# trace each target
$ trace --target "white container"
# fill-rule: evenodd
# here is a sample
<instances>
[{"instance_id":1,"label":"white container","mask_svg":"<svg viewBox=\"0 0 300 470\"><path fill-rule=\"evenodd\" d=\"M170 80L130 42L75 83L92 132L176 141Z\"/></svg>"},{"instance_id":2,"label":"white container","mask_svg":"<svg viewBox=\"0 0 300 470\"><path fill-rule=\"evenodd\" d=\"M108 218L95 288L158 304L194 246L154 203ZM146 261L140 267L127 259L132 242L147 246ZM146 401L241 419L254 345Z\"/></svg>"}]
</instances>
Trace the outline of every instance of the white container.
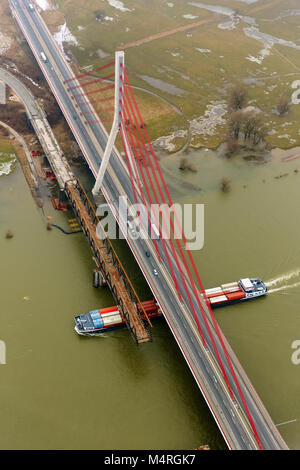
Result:
<instances>
[{"instance_id":1,"label":"white container","mask_svg":"<svg viewBox=\"0 0 300 470\"><path fill-rule=\"evenodd\" d=\"M118 318L121 316L118 314L113 314L109 316L102 317L103 321L109 320L112 319Z\"/></svg>"},{"instance_id":2,"label":"white container","mask_svg":"<svg viewBox=\"0 0 300 470\"><path fill-rule=\"evenodd\" d=\"M112 316L117 315L119 315L119 311L117 310L109 312L107 312L102 314L101 312L101 317L103 318Z\"/></svg>"},{"instance_id":3,"label":"white container","mask_svg":"<svg viewBox=\"0 0 300 470\"><path fill-rule=\"evenodd\" d=\"M118 321L113 320L109 321L104 321L104 326L109 326L114 325L119 322L116 322Z\"/></svg>"},{"instance_id":4,"label":"white container","mask_svg":"<svg viewBox=\"0 0 300 470\"><path fill-rule=\"evenodd\" d=\"M209 299L211 304L214 304L226 301L228 300L226 296L224 294L223 296L213 297Z\"/></svg>"},{"instance_id":5,"label":"white container","mask_svg":"<svg viewBox=\"0 0 300 470\"><path fill-rule=\"evenodd\" d=\"M223 284L221 286L224 291L225 290L235 287L238 287L238 282L231 282L233 283Z\"/></svg>"},{"instance_id":6,"label":"white container","mask_svg":"<svg viewBox=\"0 0 300 470\"><path fill-rule=\"evenodd\" d=\"M225 294L226 293L233 292L241 291L240 290L239 286L235 287L229 288L224 289Z\"/></svg>"},{"instance_id":7,"label":"white container","mask_svg":"<svg viewBox=\"0 0 300 470\"><path fill-rule=\"evenodd\" d=\"M109 324L112 324L121 322L122 320L120 315L112 317L107 317L103 319L104 324L105 326Z\"/></svg>"},{"instance_id":8,"label":"white container","mask_svg":"<svg viewBox=\"0 0 300 470\"><path fill-rule=\"evenodd\" d=\"M205 293L208 295L212 294L221 293L222 291L221 287L218 287L214 288L205 290Z\"/></svg>"}]
</instances>

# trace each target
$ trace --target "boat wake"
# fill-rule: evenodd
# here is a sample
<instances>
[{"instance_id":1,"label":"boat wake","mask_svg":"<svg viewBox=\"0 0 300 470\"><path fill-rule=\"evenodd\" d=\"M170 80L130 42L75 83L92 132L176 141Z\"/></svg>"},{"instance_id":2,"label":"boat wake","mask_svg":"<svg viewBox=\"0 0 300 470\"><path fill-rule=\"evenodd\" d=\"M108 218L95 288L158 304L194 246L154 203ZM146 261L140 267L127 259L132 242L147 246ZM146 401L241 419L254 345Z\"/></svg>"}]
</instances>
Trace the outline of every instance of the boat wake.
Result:
<instances>
[{"instance_id":1,"label":"boat wake","mask_svg":"<svg viewBox=\"0 0 300 470\"><path fill-rule=\"evenodd\" d=\"M276 288L268 290L268 293L272 293L277 292L284 291L288 289L292 289L293 288L298 287L300 286L300 282L298 282L293 284L287 285L286 285Z\"/></svg>"},{"instance_id":2,"label":"boat wake","mask_svg":"<svg viewBox=\"0 0 300 470\"><path fill-rule=\"evenodd\" d=\"M265 282L265 285L268 287L276 286L277 285L288 281L291 279L299 277L300 273L300 269L295 269L297 270L290 271L282 275L272 279L267 282Z\"/></svg>"},{"instance_id":3,"label":"boat wake","mask_svg":"<svg viewBox=\"0 0 300 470\"><path fill-rule=\"evenodd\" d=\"M264 284L270 289L268 289L268 293L273 293L283 291L290 289L295 288L300 286L300 281L295 282L289 285L289 281L292 279L299 278L300 276L300 269L296 269L292 271L290 271L268 281Z\"/></svg>"}]
</instances>

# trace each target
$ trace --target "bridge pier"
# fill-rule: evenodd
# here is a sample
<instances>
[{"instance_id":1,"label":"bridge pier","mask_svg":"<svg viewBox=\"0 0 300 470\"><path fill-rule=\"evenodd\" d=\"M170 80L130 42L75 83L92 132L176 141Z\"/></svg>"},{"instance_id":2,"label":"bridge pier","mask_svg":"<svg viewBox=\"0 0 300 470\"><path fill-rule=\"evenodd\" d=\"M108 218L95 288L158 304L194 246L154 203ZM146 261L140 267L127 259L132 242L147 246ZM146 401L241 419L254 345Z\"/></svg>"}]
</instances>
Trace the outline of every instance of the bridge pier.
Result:
<instances>
[{"instance_id":1,"label":"bridge pier","mask_svg":"<svg viewBox=\"0 0 300 470\"><path fill-rule=\"evenodd\" d=\"M94 270L93 273L93 286L94 288L98 288L107 286L107 282L104 277L102 273L98 270Z\"/></svg>"}]
</instances>

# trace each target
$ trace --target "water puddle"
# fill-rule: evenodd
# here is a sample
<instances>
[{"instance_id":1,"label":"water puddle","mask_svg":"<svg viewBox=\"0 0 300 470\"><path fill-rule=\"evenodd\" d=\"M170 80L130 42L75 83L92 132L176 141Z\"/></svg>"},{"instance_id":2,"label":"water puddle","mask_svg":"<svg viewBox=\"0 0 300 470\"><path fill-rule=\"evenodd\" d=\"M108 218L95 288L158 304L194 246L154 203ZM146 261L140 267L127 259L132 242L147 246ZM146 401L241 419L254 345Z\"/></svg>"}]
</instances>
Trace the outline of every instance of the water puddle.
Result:
<instances>
[{"instance_id":1,"label":"water puddle","mask_svg":"<svg viewBox=\"0 0 300 470\"><path fill-rule=\"evenodd\" d=\"M220 6L216 5L212 5L204 4L200 2L189 2L188 4L192 6L204 9L218 14L222 14L227 16L231 16L235 14L235 11L227 7Z\"/></svg>"},{"instance_id":2,"label":"water puddle","mask_svg":"<svg viewBox=\"0 0 300 470\"><path fill-rule=\"evenodd\" d=\"M191 14L185 14L184 16L183 14L183 18L192 20L197 18L199 17Z\"/></svg>"},{"instance_id":3,"label":"water puddle","mask_svg":"<svg viewBox=\"0 0 300 470\"><path fill-rule=\"evenodd\" d=\"M261 32L257 27L253 26L248 28L244 28L244 32L247 36L260 42L264 44L265 48L273 46L274 44L278 44L283 46L290 47L295 49L300 50L300 45L296 45L294 42L275 37L269 34Z\"/></svg>"},{"instance_id":4,"label":"water puddle","mask_svg":"<svg viewBox=\"0 0 300 470\"><path fill-rule=\"evenodd\" d=\"M110 4L109 5L116 9L120 10L122 12L129 12L133 11L125 7L123 2L118 0L108 0L106 1Z\"/></svg>"},{"instance_id":5,"label":"water puddle","mask_svg":"<svg viewBox=\"0 0 300 470\"><path fill-rule=\"evenodd\" d=\"M177 75L184 80L189 80L190 82L190 77L168 66L164 65L160 67L157 67L156 69L158 73L163 73L167 72L171 75L168 76L173 79L172 75L170 74ZM195 83L194 81L193 83Z\"/></svg>"},{"instance_id":6,"label":"water puddle","mask_svg":"<svg viewBox=\"0 0 300 470\"><path fill-rule=\"evenodd\" d=\"M212 51L210 49L196 48L195 48L198 52L203 53L211 53Z\"/></svg>"},{"instance_id":7,"label":"water puddle","mask_svg":"<svg viewBox=\"0 0 300 470\"><path fill-rule=\"evenodd\" d=\"M185 92L185 91L173 85L159 79L154 78L146 75L139 75L139 77L150 85L160 90L168 93L172 95L177 95L181 96L186 93Z\"/></svg>"},{"instance_id":8,"label":"water puddle","mask_svg":"<svg viewBox=\"0 0 300 470\"><path fill-rule=\"evenodd\" d=\"M235 29L235 28L239 22L239 19L235 18L223 23L219 24L218 27L219 28L225 30L231 30Z\"/></svg>"},{"instance_id":9,"label":"water puddle","mask_svg":"<svg viewBox=\"0 0 300 470\"><path fill-rule=\"evenodd\" d=\"M100 48L96 51L97 53L97 54L101 59L106 57L109 56L109 53L107 53L101 49Z\"/></svg>"},{"instance_id":10,"label":"water puddle","mask_svg":"<svg viewBox=\"0 0 300 470\"><path fill-rule=\"evenodd\" d=\"M237 12L230 8L216 5L210 5L199 2L189 2L189 5L207 10L217 14L221 14L230 17L230 20L219 24L218 27L224 30L233 30L242 21L251 26L243 28L243 30L245 35L264 44L264 49L260 52L258 57L250 56L247 57L248 60L261 64L265 57L270 54L270 49L274 44L278 44L284 46L300 50L300 46L293 42L261 32L258 28L255 19L250 17L237 14ZM286 16L291 16L300 14L300 10L286 10ZM253 2L251 0L243 0L247 3Z\"/></svg>"},{"instance_id":11,"label":"water puddle","mask_svg":"<svg viewBox=\"0 0 300 470\"><path fill-rule=\"evenodd\" d=\"M272 45L270 44L266 44L266 47L260 51L258 57L253 57L255 56L250 55L247 57L246 58L247 60L258 63L260 65L261 65L264 59L271 54L271 50L270 52Z\"/></svg>"}]
</instances>

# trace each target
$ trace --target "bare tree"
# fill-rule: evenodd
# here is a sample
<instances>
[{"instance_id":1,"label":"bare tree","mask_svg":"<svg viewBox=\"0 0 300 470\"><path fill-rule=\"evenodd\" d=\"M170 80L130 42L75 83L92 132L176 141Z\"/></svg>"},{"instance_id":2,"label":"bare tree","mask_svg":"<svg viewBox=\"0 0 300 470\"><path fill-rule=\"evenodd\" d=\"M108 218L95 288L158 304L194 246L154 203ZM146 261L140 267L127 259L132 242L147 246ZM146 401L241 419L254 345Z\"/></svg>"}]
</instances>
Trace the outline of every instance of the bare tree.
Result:
<instances>
[{"instance_id":1,"label":"bare tree","mask_svg":"<svg viewBox=\"0 0 300 470\"><path fill-rule=\"evenodd\" d=\"M263 122L261 117L254 114L250 114L245 121L244 130L245 140L247 139L252 140L253 144L256 145L263 141L264 141L265 137L267 134L267 130Z\"/></svg>"},{"instance_id":2,"label":"bare tree","mask_svg":"<svg viewBox=\"0 0 300 470\"><path fill-rule=\"evenodd\" d=\"M181 170L185 170L187 169L193 172L197 172L197 168L191 163L187 161L189 160L186 158L181 158L180 163L179 169Z\"/></svg>"},{"instance_id":3,"label":"bare tree","mask_svg":"<svg viewBox=\"0 0 300 470\"><path fill-rule=\"evenodd\" d=\"M281 96L278 102L277 106L277 110L280 116L284 116L285 115L289 112L290 108L290 102L289 98L285 96Z\"/></svg>"},{"instance_id":4,"label":"bare tree","mask_svg":"<svg viewBox=\"0 0 300 470\"><path fill-rule=\"evenodd\" d=\"M228 155L236 153L240 148L240 143L243 138L243 142L250 141L253 145L257 145L262 142L263 142L267 134L267 130L262 120L262 117L256 113L252 111L247 112L240 110L232 114L229 123L229 139L227 145Z\"/></svg>"},{"instance_id":5,"label":"bare tree","mask_svg":"<svg viewBox=\"0 0 300 470\"><path fill-rule=\"evenodd\" d=\"M247 91L246 87L239 85L237 85L231 90L230 103L231 108L235 111L239 110L245 107L245 106L247 102Z\"/></svg>"},{"instance_id":6,"label":"bare tree","mask_svg":"<svg viewBox=\"0 0 300 470\"><path fill-rule=\"evenodd\" d=\"M229 178L225 177L223 177L220 184L221 186L221 190L224 192L229 192L231 188L231 180Z\"/></svg>"},{"instance_id":7,"label":"bare tree","mask_svg":"<svg viewBox=\"0 0 300 470\"><path fill-rule=\"evenodd\" d=\"M244 135L244 139L246 140L251 139L256 132L259 127L260 123L258 118L252 113L247 113L245 116L245 120L243 128Z\"/></svg>"},{"instance_id":8,"label":"bare tree","mask_svg":"<svg viewBox=\"0 0 300 470\"><path fill-rule=\"evenodd\" d=\"M243 127L244 119L244 113L240 110L232 114L230 119L229 126L229 134L230 138L234 140L238 140Z\"/></svg>"},{"instance_id":9,"label":"bare tree","mask_svg":"<svg viewBox=\"0 0 300 470\"><path fill-rule=\"evenodd\" d=\"M235 140L231 139L227 142L227 153L226 155L228 158L235 154L239 152L241 147L238 141L239 140Z\"/></svg>"}]
</instances>

